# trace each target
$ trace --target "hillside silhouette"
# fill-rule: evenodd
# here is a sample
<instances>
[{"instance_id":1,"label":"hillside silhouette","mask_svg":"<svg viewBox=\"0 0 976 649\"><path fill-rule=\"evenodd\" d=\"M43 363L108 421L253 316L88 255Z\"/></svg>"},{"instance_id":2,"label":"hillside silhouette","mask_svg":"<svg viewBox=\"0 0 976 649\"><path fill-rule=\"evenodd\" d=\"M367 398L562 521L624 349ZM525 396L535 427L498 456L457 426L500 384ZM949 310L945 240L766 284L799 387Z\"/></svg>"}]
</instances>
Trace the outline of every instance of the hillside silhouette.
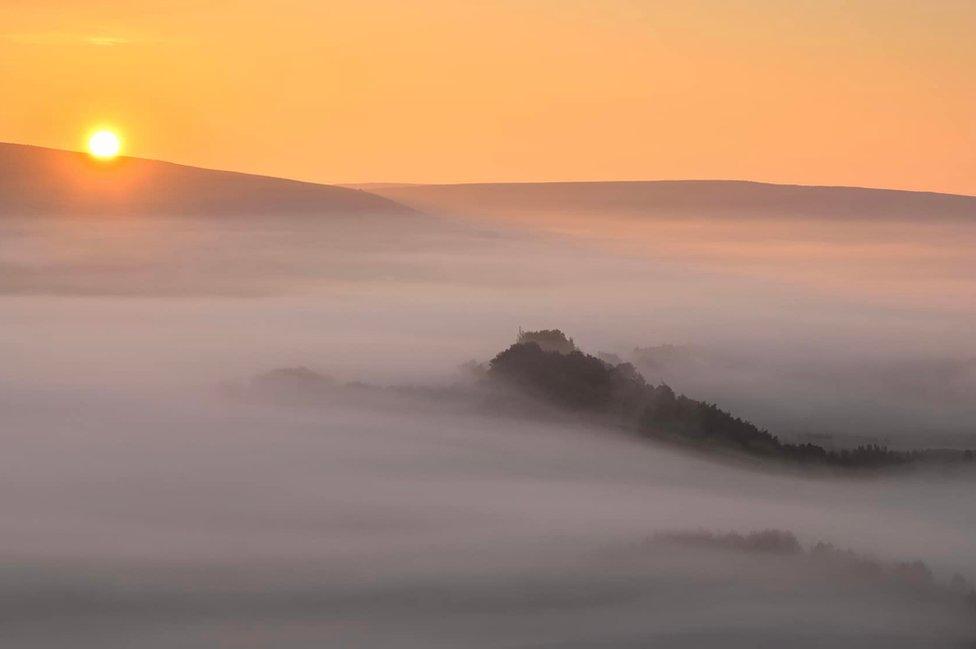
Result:
<instances>
[{"instance_id":1,"label":"hillside silhouette","mask_svg":"<svg viewBox=\"0 0 976 649\"><path fill-rule=\"evenodd\" d=\"M751 456L781 460L807 465L818 465L851 468L875 468L907 464L925 458L934 459L929 451L895 451L879 445L861 445L851 449L832 450L810 443L789 443L747 421L721 409L715 404L678 394L666 384L650 385L631 363L614 364L574 349L560 351L541 347L533 338L539 337L569 340L558 329L541 332L520 332L519 341L494 357L489 363L487 374L488 380L511 387L569 412L586 413L609 417L613 422L649 438L703 449L732 451ZM972 462L973 454L967 450L956 458Z\"/></svg>"},{"instance_id":2,"label":"hillside silhouette","mask_svg":"<svg viewBox=\"0 0 976 649\"><path fill-rule=\"evenodd\" d=\"M851 187L785 185L731 180L677 180L671 181L547 182L543 183L503 183L420 185L374 185L369 190L397 201L428 211L492 214L515 212L607 213L677 217L681 216L870 219L976 219L976 197L951 194Z\"/></svg>"},{"instance_id":3,"label":"hillside silhouette","mask_svg":"<svg viewBox=\"0 0 976 649\"><path fill-rule=\"evenodd\" d=\"M390 199L361 190L240 173L205 169L152 160L124 157L108 162L95 162L87 154L24 145L0 143L0 216L87 216L110 215L148 216L311 215L333 216L382 215L409 216L417 212Z\"/></svg>"}]
</instances>

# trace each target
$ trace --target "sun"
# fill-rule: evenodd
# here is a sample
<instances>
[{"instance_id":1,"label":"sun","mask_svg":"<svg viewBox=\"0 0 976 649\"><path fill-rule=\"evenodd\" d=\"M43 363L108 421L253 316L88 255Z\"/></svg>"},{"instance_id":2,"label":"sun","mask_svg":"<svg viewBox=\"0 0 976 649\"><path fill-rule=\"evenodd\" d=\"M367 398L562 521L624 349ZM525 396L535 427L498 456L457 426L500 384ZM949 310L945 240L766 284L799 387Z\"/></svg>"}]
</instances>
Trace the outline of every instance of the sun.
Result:
<instances>
[{"instance_id":1,"label":"sun","mask_svg":"<svg viewBox=\"0 0 976 649\"><path fill-rule=\"evenodd\" d=\"M118 156L121 150L122 143L120 137L112 131L103 129L95 132L91 135L88 141L88 150L91 156L97 159L104 160L110 160Z\"/></svg>"}]
</instances>

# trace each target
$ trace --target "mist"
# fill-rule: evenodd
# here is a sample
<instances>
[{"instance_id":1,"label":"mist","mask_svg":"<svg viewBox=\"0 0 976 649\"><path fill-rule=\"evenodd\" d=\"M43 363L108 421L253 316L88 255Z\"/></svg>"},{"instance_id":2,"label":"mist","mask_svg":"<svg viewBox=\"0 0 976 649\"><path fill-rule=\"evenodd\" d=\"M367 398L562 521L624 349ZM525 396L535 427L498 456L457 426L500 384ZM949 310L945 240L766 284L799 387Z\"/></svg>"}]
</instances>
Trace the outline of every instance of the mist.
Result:
<instances>
[{"instance_id":1,"label":"mist","mask_svg":"<svg viewBox=\"0 0 976 649\"><path fill-rule=\"evenodd\" d=\"M372 646L449 646L461 637L468 646L629 646L651 641L664 646L742 646L798 640L801 646L826 646L830 641L870 646L954 643L972 635L972 613L964 607L869 582L854 589L785 559L645 545L656 532L703 529L732 530L789 529L808 545L822 539L888 560L924 559L943 582L976 562L970 504L971 478L918 475L831 481L752 471L687 456L599 429L462 412L437 412L418 404L383 410L357 403L311 407L273 405L184 392L109 395L103 390L76 390L6 391L3 475L16 489L4 490L7 637L18 646L132 646L187 646L293 644L324 641Z\"/></svg>"},{"instance_id":2,"label":"mist","mask_svg":"<svg viewBox=\"0 0 976 649\"><path fill-rule=\"evenodd\" d=\"M104 372L110 384L118 371L150 380L136 359L172 367L172 372L155 372L152 380L206 382L287 365L315 365L349 379L421 379L438 376L468 359L486 360L503 348L519 328L559 327L572 333L585 349L633 361L651 380L667 382L677 391L710 400L780 434L799 439L828 437L841 445L866 440L901 446L923 445L962 448L976 446L972 424L976 350L971 334L974 292L969 254L976 228L956 215L906 225L903 216L846 222L807 216L757 220L707 214L697 219L625 214L513 216L475 213L316 219L306 214L274 217L6 218L1 226L0 295L4 296L5 357L20 378L44 381L60 373L75 382L74 363L84 362L91 379ZM639 350L669 345L686 350L662 362Z\"/></svg>"},{"instance_id":3,"label":"mist","mask_svg":"<svg viewBox=\"0 0 976 649\"><path fill-rule=\"evenodd\" d=\"M825 439L839 447L872 439L903 446L973 448L971 304L956 300L973 289L957 266L933 266L929 293L898 289L898 254L863 265L834 266L829 283L803 281L792 262L758 255L746 261L701 253L703 241L729 236L716 221L670 228L641 223L642 239L609 224L598 237L568 215L560 228L492 215L439 213L323 220L295 214L263 219L224 217L5 218L0 249L0 382L4 531L1 547L4 641L19 647L238 647L322 645L370 647L558 647L957 646L973 638L976 617L961 599L930 597L883 582L847 582L799 559L653 544L655 534L693 530L721 533L787 529L807 548L822 540L888 562L923 560L939 584L976 578L971 471L832 477L738 465L657 445L583 420L491 412L475 397L456 401L398 390L396 398L353 396L299 403L232 389L271 369L304 366L335 379L374 387L446 390L464 384L461 363L487 360L512 343L518 328L560 327L586 351L612 353L641 367L648 379L711 401L788 439ZM676 343L683 352L664 363L645 348ZM857 224L864 243L893 226ZM815 240L813 224L794 236ZM741 229L762 241L768 229ZM972 226L956 224L964 242Z\"/></svg>"}]
</instances>

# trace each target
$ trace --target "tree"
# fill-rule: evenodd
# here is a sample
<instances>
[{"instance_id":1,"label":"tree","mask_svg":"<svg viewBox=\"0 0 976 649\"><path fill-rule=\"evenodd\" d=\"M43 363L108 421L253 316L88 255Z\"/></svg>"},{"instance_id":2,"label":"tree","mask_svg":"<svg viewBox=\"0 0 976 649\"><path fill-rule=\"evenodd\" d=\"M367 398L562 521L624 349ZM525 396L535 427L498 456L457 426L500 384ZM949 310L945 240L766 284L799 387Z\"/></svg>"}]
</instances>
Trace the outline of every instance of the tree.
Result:
<instances>
[{"instance_id":1,"label":"tree","mask_svg":"<svg viewBox=\"0 0 976 649\"><path fill-rule=\"evenodd\" d=\"M772 434L707 402L676 394L668 385L650 386L632 364L626 363L612 364L577 350L574 343L559 330L545 330L538 332L520 332L519 342L500 353L490 362L487 374L489 380L500 381L516 386L523 392L568 410L593 412L614 416L624 425L644 435L674 442L712 447L725 447L752 455L772 457L805 464L821 464L848 467L879 467L905 463L918 458L917 454L898 452L876 445L864 445L851 450L832 451L816 445L784 443ZM547 341L546 348L536 340Z\"/></svg>"},{"instance_id":2,"label":"tree","mask_svg":"<svg viewBox=\"0 0 976 649\"><path fill-rule=\"evenodd\" d=\"M552 352L557 352L563 354L569 354L578 350L573 340L569 338L561 331L557 329L550 329L535 331L524 331L520 327L516 344L521 344L536 343L543 351Z\"/></svg>"}]
</instances>

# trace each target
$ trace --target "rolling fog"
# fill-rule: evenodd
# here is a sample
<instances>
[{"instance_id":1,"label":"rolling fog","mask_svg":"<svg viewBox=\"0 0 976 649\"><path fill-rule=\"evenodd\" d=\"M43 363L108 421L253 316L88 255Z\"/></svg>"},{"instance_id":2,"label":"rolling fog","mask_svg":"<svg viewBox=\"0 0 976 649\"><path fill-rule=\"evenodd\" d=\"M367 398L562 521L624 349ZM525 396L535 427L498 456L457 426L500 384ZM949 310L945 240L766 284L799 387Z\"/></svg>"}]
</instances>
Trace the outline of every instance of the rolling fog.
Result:
<instances>
[{"instance_id":1,"label":"rolling fog","mask_svg":"<svg viewBox=\"0 0 976 649\"><path fill-rule=\"evenodd\" d=\"M972 335L976 289L971 251L976 244L976 225L955 216L927 221L720 217L682 218L614 213L512 216L508 214L331 218L89 218L7 219L0 227L0 295L3 300L5 357L20 380L74 380L73 363L84 362L91 381L102 373L109 384L118 379L206 383L283 365L310 365L351 380L437 380L462 361L488 359L512 341L516 328L560 327L574 337L585 351L610 353L635 363L652 381L664 381L689 396L710 400L784 436L839 444L870 442L900 446L975 447L976 347ZM645 350L670 344L682 350L660 359ZM172 370L146 373L141 358Z\"/></svg>"},{"instance_id":2,"label":"rolling fog","mask_svg":"<svg viewBox=\"0 0 976 649\"><path fill-rule=\"evenodd\" d=\"M176 392L109 395L99 389L6 390L3 469L5 637L18 646L117 647L295 646L324 642L344 646L619 647L653 641L656 646L871 646L950 646L973 633L972 610L890 587L824 576L799 561L643 545L657 531L707 528L746 531L771 527L793 530L805 544L822 538L888 559L924 558L942 581L976 563L970 477L907 476L834 481L748 471L688 457L599 430L408 406L389 411L357 406L294 409Z\"/></svg>"},{"instance_id":3,"label":"rolling fog","mask_svg":"<svg viewBox=\"0 0 976 649\"><path fill-rule=\"evenodd\" d=\"M801 560L646 544L656 532L699 529L746 532L770 528L793 531L805 546L823 540L890 561L923 559L942 583L958 572L972 581L976 557L973 476L963 473L826 479L719 464L581 425L401 402L382 409L356 400L310 407L230 397L222 387L277 367L307 366L342 380L384 385L443 385L458 380L459 363L488 359L513 341L517 328L560 327L586 351L632 355L634 348L671 343L707 350L643 371L697 398L707 398L787 437L829 432L834 443L870 438L917 446L976 447L972 429L972 287L963 246L975 237L973 226L941 223L912 234L912 246L878 236L895 226L857 224L839 234L814 223L726 230L714 223L655 228L623 219L601 231L490 217L415 217L396 221L365 218L336 224L308 220L100 219L4 220L0 263L0 410L3 414L1 570L4 642L17 647L536 647L836 647L957 646L976 632L972 610L889 586L830 579ZM952 238L956 261L938 262L933 252ZM787 237L796 256L776 254Z\"/></svg>"}]
</instances>

